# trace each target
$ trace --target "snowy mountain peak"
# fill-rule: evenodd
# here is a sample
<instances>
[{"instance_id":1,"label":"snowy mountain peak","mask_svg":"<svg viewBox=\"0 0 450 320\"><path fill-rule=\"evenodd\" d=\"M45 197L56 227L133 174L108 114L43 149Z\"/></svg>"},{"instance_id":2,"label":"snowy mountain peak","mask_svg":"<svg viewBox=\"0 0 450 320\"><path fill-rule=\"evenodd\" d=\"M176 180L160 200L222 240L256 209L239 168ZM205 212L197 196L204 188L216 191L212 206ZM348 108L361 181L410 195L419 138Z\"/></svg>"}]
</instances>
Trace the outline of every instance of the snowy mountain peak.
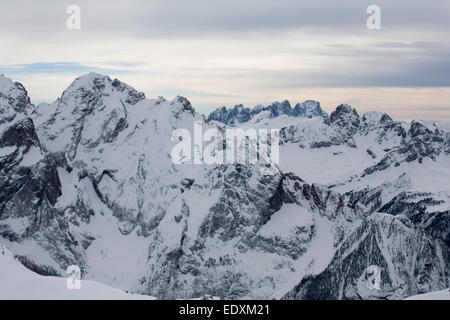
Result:
<instances>
[{"instance_id":1,"label":"snowy mountain peak","mask_svg":"<svg viewBox=\"0 0 450 320\"><path fill-rule=\"evenodd\" d=\"M290 115L292 113L292 109L290 104L289 101L285 100L282 102L275 102L266 108L266 110L270 110L271 111L271 115L274 117L278 116L282 114Z\"/></svg>"},{"instance_id":2,"label":"snowy mountain peak","mask_svg":"<svg viewBox=\"0 0 450 320\"><path fill-rule=\"evenodd\" d=\"M293 111L289 101L285 100L282 102L275 102L267 106L258 105L252 109L248 109L249 120L257 118L257 122L263 119L267 119L274 118L284 115L291 116Z\"/></svg>"},{"instance_id":3,"label":"snowy mountain peak","mask_svg":"<svg viewBox=\"0 0 450 320\"><path fill-rule=\"evenodd\" d=\"M368 112L366 112L363 116L363 122L367 123L369 125L373 125L382 124L392 120L392 119L388 114L380 112L372 111Z\"/></svg>"},{"instance_id":4,"label":"snowy mountain peak","mask_svg":"<svg viewBox=\"0 0 450 320\"><path fill-rule=\"evenodd\" d=\"M426 123L422 121L417 121L413 120L411 123L410 129L410 133L412 137L414 137L426 135L430 135L439 132L439 128L433 123Z\"/></svg>"},{"instance_id":5,"label":"snowy mountain peak","mask_svg":"<svg viewBox=\"0 0 450 320\"><path fill-rule=\"evenodd\" d=\"M337 106L336 110L331 113L330 118L331 123L333 123L340 118L347 117L347 116L360 118L358 112L354 108L347 104L339 104L341 105Z\"/></svg>"},{"instance_id":6,"label":"snowy mountain peak","mask_svg":"<svg viewBox=\"0 0 450 320\"><path fill-rule=\"evenodd\" d=\"M330 117L330 121L332 125L339 128L342 134L348 138L352 137L356 133L359 128L361 121L360 117L356 110L347 104L340 104L336 109L336 110L331 113Z\"/></svg>"},{"instance_id":7,"label":"snowy mountain peak","mask_svg":"<svg viewBox=\"0 0 450 320\"><path fill-rule=\"evenodd\" d=\"M294 108L293 110L293 114L294 116L310 118L315 117L322 117L325 121L329 121L329 117L327 113L323 111L321 107L319 102L312 100L307 100L302 103L298 103Z\"/></svg>"},{"instance_id":8,"label":"snowy mountain peak","mask_svg":"<svg viewBox=\"0 0 450 320\"><path fill-rule=\"evenodd\" d=\"M208 121L217 121L223 123L227 125L236 125L242 123L248 122L251 118L251 113L250 109L245 107L241 104L240 104L231 109L224 107L219 108L211 113L208 117Z\"/></svg>"},{"instance_id":9,"label":"snowy mountain peak","mask_svg":"<svg viewBox=\"0 0 450 320\"><path fill-rule=\"evenodd\" d=\"M79 90L88 91L103 91L109 83L110 86L112 80L107 76L95 73L88 73L75 79L64 92L62 96L68 95Z\"/></svg>"},{"instance_id":10,"label":"snowy mountain peak","mask_svg":"<svg viewBox=\"0 0 450 320\"><path fill-rule=\"evenodd\" d=\"M181 104L182 108L183 107L182 111L187 111L193 114L193 116L196 112L191 103L186 97L180 96L179 95L175 97L175 98L171 103L171 105L173 105L177 103ZM165 102L165 99L164 100Z\"/></svg>"},{"instance_id":11,"label":"snowy mountain peak","mask_svg":"<svg viewBox=\"0 0 450 320\"><path fill-rule=\"evenodd\" d=\"M6 121L11 121L15 117L17 113L25 113L33 107L31 103L26 90L23 85L18 82L14 82L10 79L4 76L5 75L0 75L0 124Z\"/></svg>"},{"instance_id":12,"label":"snowy mountain peak","mask_svg":"<svg viewBox=\"0 0 450 320\"><path fill-rule=\"evenodd\" d=\"M63 93L61 97L51 105L41 104L33 114L33 119L41 135L46 137L44 147L48 150L54 152L67 151L70 158L74 156L80 143L89 148L95 148L101 143L111 143L129 124L130 112L140 103L144 103L144 108L138 108L141 116L157 104L161 104L164 100L145 100L145 94L122 82L97 73L90 73L76 79ZM186 98L177 97L173 103L193 111L192 107ZM179 114L179 109L173 112Z\"/></svg>"},{"instance_id":13,"label":"snowy mountain peak","mask_svg":"<svg viewBox=\"0 0 450 320\"><path fill-rule=\"evenodd\" d=\"M72 83L72 84L77 85L85 85L95 81L95 80L99 79L108 80L110 81L111 80L108 76L93 72L89 72L89 73L83 75L76 78Z\"/></svg>"},{"instance_id":14,"label":"snowy mountain peak","mask_svg":"<svg viewBox=\"0 0 450 320\"><path fill-rule=\"evenodd\" d=\"M270 119L279 117L283 115L290 117L308 118L321 117L327 122L328 120L328 116L321 108L319 102L308 100L302 103L298 103L293 109L288 99L281 102L278 101L266 106L262 105L257 105L252 109L244 107L242 104L238 105L231 109L224 107L219 108L212 112L208 117L208 121L217 121L229 125L236 125L248 122L250 121L259 122L265 119Z\"/></svg>"},{"instance_id":15,"label":"snowy mountain peak","mask_svg":"<svg viewBox=\"0 0 450 320\"><path fill-rule=\"evenodd\" d=\"M3 74L0 74L0 92L4 93L5 91L9 91L10 89L14 87L15 83L11 79L7 77Z\"/></svg>"},{"instance_id":16,"label":"snowy mountain peak","mask_svg":"<svg viewBox=\"0 0 450 320\"><path fill-rule=\"evenodd\" d=\"M62 100L74 98L79 101L79 98L83 99L87 97L92 101L101 97L105 97L117 95L124 102L133 105L141 100L145 99L145 94L136 90L130 86L116 79L112 80L107 76L96 73L89 73L80 77L76 78L74 82L65 90L61 98Z\"/></svg>"}]
</instances>

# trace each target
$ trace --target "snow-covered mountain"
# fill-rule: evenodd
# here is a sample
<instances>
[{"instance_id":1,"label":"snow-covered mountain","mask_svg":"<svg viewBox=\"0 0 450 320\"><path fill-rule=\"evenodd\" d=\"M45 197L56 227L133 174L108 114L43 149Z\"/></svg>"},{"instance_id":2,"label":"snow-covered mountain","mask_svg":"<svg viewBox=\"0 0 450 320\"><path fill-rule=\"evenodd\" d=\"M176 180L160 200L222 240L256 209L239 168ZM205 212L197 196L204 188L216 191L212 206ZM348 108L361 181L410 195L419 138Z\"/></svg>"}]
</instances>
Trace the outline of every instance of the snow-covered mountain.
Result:
<instances>
[{"instance_id":1,"label":"snow-covered mountain","mask_svg":"<svg viewBox=\"0 0 450 320\"><path fill-rule=\"evenodd\" d=\"M322 118L326 123L329 119L328 115L321 108L319 102L308 100L302 103L297 103L293 109L288 101L286 100L282 102L276 102L267 106L263 106L259 105L251 109L247 108L242 105L237 105L231 109L224 107L219 108L212 112L208 117L208 121L217 121L229 126L234 126L249 122L257 123L263 120L274 118L284 115L290 117L309 118L318 117Z\"/></svg>"},{"instance_id":2,"label":"snow-covered mountain","mask_svg":"<svg viewBox=\"0 0 450 320\"><path fill-rule=\"evenodd\" d=\"M76 79L54 103L33 107L23 86L0 76L0 242L8 247L23 265L42 275L63 276L69 265L79 265L86 280L94 280L120 289L163 298L190 298L210 295L225 298L320 298L389 298L396 299L449 287L450 275L450 134L440 123L416 121L409 123L394 120L386 114L371 112L361 116L350 106L342 104L328 117L316 102L307 101L292 108L287 101L253 109L238 106L230 110L221 107L206 118L197 113L186 98L178 97L170 101L163 98L147 99L144 94L117 80L92 73ZM194 121L203 121L203 130L225 127L280 129L280 164L271 175L265 175L260 164L235 164L231 165L175 164L171 161L172 134L175 129L194 131ZM381 268L381 289L373 291L364 286L364 272L371 264Z\"/></svg>"}]
</instances>

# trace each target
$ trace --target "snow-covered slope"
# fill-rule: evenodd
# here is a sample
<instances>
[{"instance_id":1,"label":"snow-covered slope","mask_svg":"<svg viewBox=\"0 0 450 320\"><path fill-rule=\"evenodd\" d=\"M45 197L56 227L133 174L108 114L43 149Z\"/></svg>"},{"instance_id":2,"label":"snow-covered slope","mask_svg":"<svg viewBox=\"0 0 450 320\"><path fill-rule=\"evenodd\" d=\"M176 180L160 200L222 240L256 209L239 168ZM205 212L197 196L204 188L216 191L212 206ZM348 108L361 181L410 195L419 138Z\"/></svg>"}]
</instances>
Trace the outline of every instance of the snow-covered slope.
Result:
<instances>
[{"instance_id":1,"label":"snow-covered slope","mask_svg":"<svg viewBox=\"0 0 450 320\"><path fill-rule=\"evenodd\" d=\"M413 296L407 298L404 300L450 300L450 289L445 289L439 291L431 292Z\"/></svg>"},{"instance_id":2,"label":"snow-covered slope","mask_svg":"<svg viewBox=\"0 0 450 320\"><path fill-rule=\"evenodd\" d=\"M92 281L81 280L80 289L68 289L66 278L39 275L24 267L13 255L6 247L0 244L0 300L89 300L93 299L118 300L129 300L154 299L149 296L129 294L117 289Z\"/></svg>"},{"instance_id":3,"label":"snow-covered slope","mask_svg":"<svg viewBox=\"0 0 450 320\"><path fill-rule=\"evenodd\" d=\"M407 296L409 292L428 292L448 281L448 262L450 258L441 240L435 240L419 228L415 227L413 223L404 216L394 216L383 213L374 213L367 218L340 246L328 267L321 273L305 277L296 287L287 294L284 298L305 299L396 299ZM381 284L379 289L371 290L367 287L367 280L365 276L365 270L372 265L378 266L381 271Z\"/></svg>"},{"instance_id":4,"label":"snow-covered slope","mask_svg":"<svg viewBox=\"0 0 450 320\"><path fill-rule=\"evenodd\" d=\"M383 298L397 299L428 291L438 290L449 286L450 186L450 137L438 124L418 121L408 123L395 121L386 114L371 112L360 117L357 111L348 105L339 105L329 118L316 102L308 101L293 108L287 101L249 109L239 106L231 110L221 109L209 116L209 121L197 113L186 98L178 97L170 101L163 98L147 99L144 94L119 81L102 75L91 73L76 79L55 103L32 106L22 86L3 78L0 131L0 243L7 245L28 268L45 275L63 275L68 265L78 265L83 271L84 279L97 281L120 289L163 298L191 298L207 295L225 298ZM175 129L193 131L194 121L204 121L203 129L222 127L226 124L243 128L280 129L280 166L266 176L260 164L207 165L175 164L171 161L172 134ZM379 262L388 294L370 296L359 284L360 274L368 264ZM348 274L339 269L345 266L354 271ZM405 263L417 258L417 264Z\"/></svg>"}]
</instances>

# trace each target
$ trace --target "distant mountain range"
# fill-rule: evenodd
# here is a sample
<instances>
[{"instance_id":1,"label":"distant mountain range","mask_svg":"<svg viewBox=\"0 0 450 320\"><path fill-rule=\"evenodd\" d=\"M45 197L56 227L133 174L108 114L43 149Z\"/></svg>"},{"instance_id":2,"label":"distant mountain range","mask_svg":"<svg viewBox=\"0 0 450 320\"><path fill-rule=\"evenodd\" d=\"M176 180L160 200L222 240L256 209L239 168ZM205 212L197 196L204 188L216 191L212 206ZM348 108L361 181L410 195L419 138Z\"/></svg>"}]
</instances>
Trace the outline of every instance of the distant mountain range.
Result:
<instances>
[{"instance_id":1,"label":"distant mountain range","mask_svg":"<svg viewBox=\"0 0 450 320\"><path fill-rule=\"evenodd\" d=\"M292 117L301 117L305 118L322 117L325 121L329 121L329 116L321 108L319 102L308 100L302 103L298 103L293 109L287 100L286 100L282 102L276 102L268 106L257 106L251 109L247 108L242 105L238 105L231 109L227 109L226 107L219 108L212 112L208 117L208 121L217 121L227 125L237 125L257 119L265 119L277 117L281 115L284 115Z\"/></svg>"}]
</instances>

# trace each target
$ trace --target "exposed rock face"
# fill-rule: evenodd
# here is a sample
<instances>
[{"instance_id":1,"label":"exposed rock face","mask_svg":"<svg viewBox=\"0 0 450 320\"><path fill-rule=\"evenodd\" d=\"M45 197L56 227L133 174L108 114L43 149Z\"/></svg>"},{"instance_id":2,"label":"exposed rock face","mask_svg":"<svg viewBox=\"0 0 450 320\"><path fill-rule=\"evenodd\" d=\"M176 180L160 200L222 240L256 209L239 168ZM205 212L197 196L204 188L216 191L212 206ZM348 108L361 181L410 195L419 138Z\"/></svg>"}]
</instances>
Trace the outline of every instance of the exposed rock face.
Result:
<instances>
[{"instance_id":1,"label":"exposed rock face","mask_svg":"<svg viewBox=\"0 0 450 320\"><path fill-rule=\"evenodd\" d=\"M398 136L402 138L402 143L394 148L385 155L382 160L375 165L370 167L365 170L365 174L371 174L377 171L383 170L393 165L398 166L402 163L417 161L421 163L425 158L436 159L438 155L445 151L445 136L443 131L440 131L435 125L433 132L423 124L419 122L412 121L408 132L397 125L393 127L392 126L384 127L385 130L391 130L392 127L396 133L398 131Z\"/></svg>"},{"instance_id":2,"label":"exposed rock face","mask_svg":"<svg viewBox=\"0 0 450 320\"><path fill-rule=\"evenodd\" d=\"M329 266L319 274L305 277L293 290L286 294L285 298L290 299L393 299L403 297L411 292L423 293L428 292L434 287L444 287L448 285L449 273L449 249L441 241L434 239L419 228L415 228L412 222L404 216L395 217L387 214L374 213L361 224L341 245ZM368 287L366 269L374 265L380 267L380 289Z\"/></svg>"},{"instance_id":3,"label":"exposed rock face","mask_svg":"<svg viewBox=\"0 0 450 320\"><path fill-rule=\"evenodd\" d=\"M242 105L237 105L232 109L229 110L225 107L220 108L210 114L207 121L216 121L221 122L227 125L235 125L241 123L248 122L251 118L251 113L250 109L246 108Z\"/></svg>"},{"instance_id":4,"label":"exposed rock face","mask_svg":"<svg viewBox=\"0 0 450 320\"><path fill-rule=\"evenodd\" d=\"M0 143L0 168L1 172L0 179L0 216L2 220L11 217L28 217L30 222L34 222L34 216L43 202L54 205L61 192L60 184L55 164L50 159L46 159L42 153L40 143L32 120L27 117L26 110L32 108L30 101L24 88L19 83L13 83L8 79L1 76L0 81L2 88L9 87L1 96L2 100L1 111L4 116L1 120ZM13 236L20 236L18 233Z\"/></svg>"},{"instance_id":5,"label":"exposed rock face","mask_svg":"<svg viewBox=\"0 0 450 320\"><path fill-rule=\"evenodd\" d=\"M43 152L32 120L26 114L33 108L26 92L20 84L14 83L4 77L0 77L3 88L9 85L9 89L2 93L3 101L8 103L2 103L1 110L6 117L1 119L0 136L0 234L3 238L13 242L22 243L31 241L40 245L61 265L67 265L75 261L79 261L82 255L78 251L76 241L69 230L66 219L55 207L58 198L62 194L60 181L56 163L52 156Z\"/></svg>"},{"instance_id":6,"label":"exposed rock face","mask_svg":"<svg viewBox=\"0 0 450 320\"><path fill-rule=\"evenodd\" d=\"M435 238L439 238L446 242L449 247L450 245L450 211L448 207L450 200L450 194L442 192L438 193L424 192L401 192L394 198L383 206L380 211L395 215L404 215L416 225L422 228Z\"/></svg>"},{"instance_id":7,"label":"exposed rock face","mask_svg":"<svg viewBox=\"0 0 450 320\"><path fill-rule=\"evenodd\" d=\"M127 108L144 99L145 95L124 84L117 80L112 81L109 77L93 74L89 74L81 78L76 79L71 85L53 105L50 109L54 110L49 119L44 122L40 129L40 134L46 137L45 147L52 152L58 152L65 150L71 160L75 158L79 145L88 148L94 148L103 143L111 143L126 126Z\"/></svg>"},{"instance_id":8,"label":"exposed rock face","mask_svg":"<svg viewBox=\"0 0 450 320\"><path fill-rule=\"evenodd\" d=\"M350 106L346 104L340 104L336 109L336 110L331 113L330 118L330 122L335 126L340 129L343 134L348 138L351 138L358 130L361 123L361 119L359 115L356 110Z\"/></svg>"},{"instance_id":9,"label":"exposed rock face","mask_svg":"<svg viewBox=\"0 0 450 320\"><path fill-rule=\"evenodd\" d=\"M0 75L0 124L14 120L16 116L24 113L32 108L32 106L26 90L21 84L17 82L13 82L9 79L2 75Z\"/></svg>"},{"instance_id":10,"label":"exposed rock face","mask_svg":"<svg viewBox=\"0 0 450 320\"><path fill-rule=\"evenodd\" d=\"M180 203L180 218L165 216L151 239L149 263L150 272L143 282L147 284L149 293L165 298L174 298L196 296L204 294L233 298L248 297L253 298L264 297L269 287L275 289L288 280L288 276L300 271L294 265L296 260L306 255L305 259L310 263L314 263L315 248L312 248L314 237L332 237L328 247L333 248L365 214L361 209L348 207L341 196L315 185L309 185L292 174L264 177L250 167L238 167L234 168L222 168L225 179L216 186L220 189L220 197L211 208L196 234L192 234L189 218L196 208L186 206L185 202ZM234 180L252 181L244 193L238 192L240 184ZM169 237L165 231L173 219L179 225ZM264 255L258 266L254 265L252 257ZM293 220L286 223L280 215L291 215ZM331 227L326 229L320 226L325 221Z\"/></svg>"},{"instance_id":11,"label":"exposed rock face","mask_svg":"<svg viewBox=\"0 0 450 320\"><path fill-rule=\"evenodd\" d=\"M285 101L272 103L271 105L265 106L257 106L252 109L244 107L243 105L238 105L231 109L224 107L219 108L212 112L208 117L208 121L216 121L229 126L234 126L254 120L257 122L262 119L275 118L284 115L290 117L307 118L320 117L326 122L329 120L328 115L321 108L319 102L308 100L302 103L298 103L293 109L288 101L286 99Z\"/></svg>"},{"instance_id":12,"label":"exposed rock face","mask_svg":"<svg viewBox=\"0 0 450 320\"><path fill-rule=\"evenodd\" d=\"M293 109L292 113L294 116L301 117L311 118L316 117L321 117L327 122L329 121L329 117L327 113L323 111L321 107L319 102L311 100L308 100L302 103L298 103Z\"/></svg>"},{"instance_id":13,"label":"exposed rock face","mask_svg":"<svg viewBox=\"0 0 450 320\"><path fill-rule=\"evenodd\" d=\"M241 105L229 110L222 108L212 113L203 130L217 128L214 121L236 126L263 126L280 129L280 156L299 162L287 170L281 165L270 175L264 175L260 165L175 165L171 159L173 130L182 128L192 132L194 121L204 121L186 98L178 96L170 102L164 98L150 99L122 82L97 74L88 74L75 80L53 104L32 105L23 86L0 76L0 242L10 247L25 265L42 274L64 274L67 265L76 264L82 268L84 277L160 298L190 298L208 295L226 298L399 298L449 286L449 189L447 183L433 183L450 175L448 133L429 123L413 122L409 124L392 120L387 114L367 113L361 118L349 105L340 105L329 119L317 102L307 101L292 108L288 101L247 109ZM381 267L383 288L378 294L367 290L362 274L370 263ZM433 180L433 164L439 165L439 176Z\"/></svg>"},{"instance_id":14,"label":"exposed rock face","mask_svg":"<svg viewBox=\"0 0 450 320\"><path fill-rule=\"evenodd\" d=\"M369 187L359 190L352 191L345 194L349 202L353 205L359 204L364 206L371 212L375 212L379 210L382 206L386 204L388 200L392 199L398 194L405 191L410 189L412 184L409 176L404 172L399 178L389 182L384 183L378 186L373 188Z\"/></svg>"},{"instance_id":15,"label":"exposed rock face","mask_svg":"<svg viewBox=\"0 0 450 320\"><path fill-rule=\"evenodd\" d=\"M297 144L302 148L321 148L346 144L347 140L336 128L322 121L322 119L316 118L312 119L305 119L298 121L294 124L280 129L280 140L282 144L288 144L290 143Z\"/></svg>"}]
</instances>

